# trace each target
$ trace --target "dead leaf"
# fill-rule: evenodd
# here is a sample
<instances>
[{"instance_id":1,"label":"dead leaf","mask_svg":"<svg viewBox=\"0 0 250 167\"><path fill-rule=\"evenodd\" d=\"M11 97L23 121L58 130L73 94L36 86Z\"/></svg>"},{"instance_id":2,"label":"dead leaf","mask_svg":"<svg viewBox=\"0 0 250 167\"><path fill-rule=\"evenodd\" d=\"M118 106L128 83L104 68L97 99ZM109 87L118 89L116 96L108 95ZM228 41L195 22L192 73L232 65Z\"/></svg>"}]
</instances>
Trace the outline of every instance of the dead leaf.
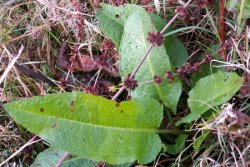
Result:
<instances>
[{"instance_id":1,"label":"dead leaf","mask_svg":"<svg viewBox=\"0 0 250 167\"><path fill-rule=\"evenodd\" d=\"M85 54L87 55L78 56L78 61L75 61L74 65L73 63L73 70L77 72L91 72L95 70L98 70L99 68L96 62L93 60L92 59L89 55Z\"/></svg>"}]
</instances>

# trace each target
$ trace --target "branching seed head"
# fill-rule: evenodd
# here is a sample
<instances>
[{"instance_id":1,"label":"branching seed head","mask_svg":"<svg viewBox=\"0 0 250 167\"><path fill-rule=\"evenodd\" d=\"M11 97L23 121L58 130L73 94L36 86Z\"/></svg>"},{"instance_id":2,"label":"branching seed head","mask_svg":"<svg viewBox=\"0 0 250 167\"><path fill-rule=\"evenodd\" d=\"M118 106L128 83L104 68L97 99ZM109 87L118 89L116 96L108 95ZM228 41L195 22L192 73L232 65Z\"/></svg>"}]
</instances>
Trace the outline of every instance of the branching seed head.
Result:
<instances>
[{"instance_id":1,"label":"branching seed head","mask_svg":"<svg viewBox=\"0 0 250 167\"><path fill-rule=\"evenodd\" d=\"M110 40L106 39L104 39L101 45L101 46L100 50L103 51L113 50L115 47L115 46Z\"/></svg>"},{"instance_id":2,"label":"branching seed head","mask_svg":"<svg viewBox=\"0 0 250 167\"><path fill-rule=\"evenodd\" d=\"M99 93L98 89L96 87L92 86L88 86L84 88L84 92L89 93L93 95L98 95Z\"/></svg>"},{"instance_id":3,"label":"branching seed head","mask_svg":"<svg viewBox=\"0 0 250 167\"><path fill-rule=\"evenodd\" d=\"M174 79L173 75L171 71L166 71L166 74L165 74L168 79L169 83L171 83L175 80Z\"/></svg>"},{"instance_id":4,"label":"branching seed head","mask_svg":"<svg viewBox=\"0 0 250 167\"><path fill-rule=\"evenodd\" d=\"M137 81L133 78L135 77L131 77L131 74L127 74L129 75L125 78L124 83L124 85L127 89L132 90L133 90L138 86Z\"/></svg>"},{"instance_id":5,"label":"branching seed head","mask_svg":"<svg viewBox=\"0 0 250 167\"><path fill-rule=\"evenodd\" d=\"M192 74L194 71L194 69L193 69L191 64L190 63L186 63L184 68L185 68L186 73L188 74Z\"/></svg>"},{"instance_id":6,"label":"branching seed head","mask_svg":"<svg viewBox=\"0 0 250 167\"><path fill-rule=\"evenodd\" d=\"M200 69L200 64L201 63L198 62L194 63L193 67L194 71L196 71Z\"/></svg>"},{"instance_id":7,"label":"branching seed head","mask_svg":"<svg viewBox=\"0 0 250 167\"><path fill-rule=\"evenodd\" d=\"M187 13L185 8L182 6L178 6L177 8L176 6L175 12L180 14L179 15L180 17L184 17L188 14L185 13Z\"/></svg>"},{"instance_id":8,"label":"branching seed head","mask_svg":"<svg viewBox=\"0 0 250 167\"><path fill-rule=\"evenodd\" d=\"M205 54L204 58L203 59L204 63L210 63L211 59L212 61L213 56L210 54Z\"/></svg>"},{"instance_id":9,"label":"branching seed head","mask_svg":"<svg viewBox=\"0 0 250 167\"><path fill-rule=\"evenodd\" d=\"M184 69L182 65L181 67L180 67L176 70L176 74L182 81L184 78Z\"/></svg>"},{"instance_id":10,"label":"branching seed head","mask_svg":"<svg viewBox=\"0 0 250 167\"><path fill-rule=\"evenodd\" d=\"M162 85L162 77L161 77L157 75L155 75L154 78L153 78L155 83L160 85L161 83Z\"/></svg>"},{"instance_id":11,"label":"branching seed head","mask_svg":"<svg viewBox=\"0 0 250 167\"><path fill-rule=\"evenodd\" d=\"M154 46L161 46L164 42L164 36L159 32L149 32L148 35L147 39L150 43L151 44Z\"/></svg>"}]
</instances>

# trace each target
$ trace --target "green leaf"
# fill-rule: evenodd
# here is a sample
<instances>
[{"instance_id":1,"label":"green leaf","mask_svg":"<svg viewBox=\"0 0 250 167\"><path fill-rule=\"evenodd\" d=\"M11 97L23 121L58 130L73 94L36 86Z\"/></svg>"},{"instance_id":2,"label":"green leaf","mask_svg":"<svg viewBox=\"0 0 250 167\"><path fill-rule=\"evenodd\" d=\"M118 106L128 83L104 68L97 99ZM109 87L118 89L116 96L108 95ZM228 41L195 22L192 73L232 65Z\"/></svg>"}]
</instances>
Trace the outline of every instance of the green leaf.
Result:
<instances>
[{"instance_id":1,"label":"green leaf","mask_svg":"<svg viewBox=\"0 0 250 167\"><path fill-rule=\"evenodd\" d=\"M115 165L105 164L105 167L132 167L134 163L125 163L127 164Z\"/></svg>"},{"instance_id":2,"label":"green leaf","mask_svg":"<svg viewBox=\"0 0 250 167\"><path fill-rule=\"evenodd\" d=\"M188 56L189 56L186 48L185 47L175 35L170 35L166 37L165 36L165 40L164 45L170 60L170 63L173 68L175 68L179 67L187 62ZM152 14L151 16L153 24L154 24L155 28L157 31L161 31L164 27L166 25L166 21L165 21L160 17L158 15ZM172 31L172 29L171 27L167 29L166 32Z\"/></svg>"},{"instance_id":3,"label":"green leaf","mask_svg":"<svg viewBox=\"0 0 250 167\"><path fill-rule=\"evenodd\" d=\"M102 4L102 9L98 11L97 12L97 18L101 29L105 35L106 36L112 40L116 45L119 49L120 42L124 29L124 25L128 17L132 14L137 10L145 10L139 6L131 4L121 5L119 7L115 7L111 5L106 4Z\"/></svg>"},{"instance_id":4,"label":"green leaf","mask_svg":"<svg viewBox=\"0 0 250 167\"><path fill-rule=\"evenodd\" d=\"M187 135L179 135L175 140L175 144L169 145L170 144L166 144L166 151L171 154L175 154L173 155L177 154L184 148L186 139L187 137Z\"/></svg>"},{"instance_id":5,"label":"green leaf","mask_svg":"<svg viewBox=\"0 0 250 167\"><path fill-rule=\"evenodd\" d=\"M153 99L145 97L119 103L100 97L78 92L71 93L53 94L47 96L37 97L10 103L5 105L6 110L15 121L47 141L53 146L70 152L75 155L95 161L105 161L112 164L121 164L138 160L139 163L145 164L154 160L161 148L161 141L159 136L156 132L161 123L163 112L162 114L163 107Z\"/></svg>"},{"instance_id":6,"label":"green leaf","mask_svg":"<svg viewBox=\"0 0 250 167\"><path fill-rule=\"evenodd\" d=\"M231 99L234 94L239 90L244 80L235 73L229 73L220 71L216 73L201 79L197 82L195 87L189 92L188 104L191 111L191 114L190 114L185 117L180 121L177 122L177 126L181 123L189 123L194 120L196 119L203 114L212 107L217 106L226 102Z\"/></svg>"},{"instance_id":7,"label":"green leaf","mask_svg":"<svg viewBox=\"0 0 250 167\"><path fill-rule=\"evenodd\" d=\"M140 95L150 96L158 100L160 100L169 108L176 113L176 108L181 92L181 83L177 77L174 82L169 84L166 78L160 86L154 82L149 82L145 84L141 84L144 82L151 81L155 75L158 75L164 77L167 70L171 70L169 59L164 46L159 47L154 47L149 54L147 58L140 68L138 72L134 78L139 82L139 86L132 92L132 96L142 96ZM144 11L137 11L128 18L125 24L124 32L120 47L121 60L120 65L120 73L123 80L130 72L131 74L133 70L141 60L149 46L149 42L147 40L147 36L148 32L152 31L152 26L148 14Z\"/></svg>"},{"instance_id":8,"label":"green leaf","mask_svg":"<svg viewBox=\"0 0 250 167\"><path fill-rule=\"evenodd\" d=\"M101 29L105 35L109 38L116 44L117 48L121 47L120 46L121 39L124 31L124 26L127 19L130 16L136 11L145 11L142 7L137 5L131 4L122 5L118 7L115 7L111 5L106 4L102 4L102 9L98 11L97 12L97 18ZM173 35L171 35L165 38L165 44L164 44L170 59L171 65L174 67L178 67L185 63L187 63L186 62L188 58L188 53L186 49L182 43ZM158 32L159 31L166 25L166 22L160 17L152 13L151 16L153 24ZM171 28L166 31L168 32ZM151 20L148 21L151 23Z\"/></svg>"},{"instance_id":9,"label":"green leaf","mask_svg":"<svg viewBox=\"0 0 250 167\"><path fill-rule=\"evenodd\" d=\"M52 147L49 148L38 154L38 155L35 160L35 162L29 167L54 167L64 155L65 151ZM64 161L61 165L61 167L97 167L95 166L99 163L79 157L71 156L65 160ZM105 166L108 167L129 167L133 165L133 163L128 163L120 165L111 165L106 163Z\"/></svg>"},{"instance_id":10,"label":"green leaf","mask_svg":"<svg viewBox=\"0 0 250 167\"><path fill-rule=\"evenodd\" d=\"M228 11L236 12L240 12L238 13L242 12L243 13L243 17L245 18L249 18L250 16L250 1L248 0L244 0L244 2L243 7L244 8L240 9L241 8L241 4L243 1L233 0L227 0L226 7ZM244 11L239 11L242 10Z\"/></svg>"},{"instance_id":11,"label":"green leaf","mask_svg":"<svg viewBox=\"0 0 250 167\"><path fill-rule=\"evenodd\" d=\"M188 53L184 45L180 42L176 36L172 35L169 36L165 38L165 43L164 45L169 56L170 61L173 68L177 68L181 66L187 62L188 58Z\"/></svg>"},{"instance_id":12,"label":"green leaf","mask_svg":"<svg viewBox=\"0 0 250 167\"><path fill-rule=\"evenodd\" d=\"M208 131L204 133L195 140L193 144L193 147L197 153L200 149L200 147L201 145L210 133L209 131Z\"/></svg>"},{"instance_id":13,"label":"green leaf","mask_svg":"<svg viewBox=\"0 0 250 167\"><path fill-rule=\"evenodd\" d=\"M237 9L238 7L239 9L239 4L240 4L238 0L227 0L226 2L226 6L224 7L226 7L228 11L236 11Z\"/></svg>"},{"instance_id":14,"label":"green leaf","mask_svg":"<svg viewBox=\"0 0 250 167\"><path fill-rule=\"evenodd\" d=\"M213 73L217 72L219 68L212 68L214 67L210 65L210 63L208 64L201 64L200 69L194 73L191 77L190 84L191 82L191 87L193 88L198 80L212 74ZM214 59L223 61L218 53L216 53L220 48L220 44L214 44L210 46L206 51L206 53L212 54ZM200 59L201 62L202 60L205 55L206 54L202 54L201 58ZM219 63L213 62L213 65L220 65ZM223 69L222 67L221 69Z\"/></svg>"},{"instance_id":15,"label":"green leaf","mask_svg":"<svg viewBox=\"0 0 250 167\"><path fill-rule=\"evenodd\" d=\"M250 1L249 0L245 0L244 8L243 12L244 10L244 18L250 18Z\"/></svg>"},{"instance_id":16,"label":"green leaf","mask_svg":"<svg viewBox=\"0 0 250 167\"><path fill-rule=\"evenodd\" d=\"M65 151L55 148L51 147L38 154L35 161L30 167L54 167L62 157L64 155ZM95 163L89 160L77 157L72 157L74 158L68 158L62 163L61 167L80 167L84 166L91 167L95 167Z\"/></svg>"}]
</instances>

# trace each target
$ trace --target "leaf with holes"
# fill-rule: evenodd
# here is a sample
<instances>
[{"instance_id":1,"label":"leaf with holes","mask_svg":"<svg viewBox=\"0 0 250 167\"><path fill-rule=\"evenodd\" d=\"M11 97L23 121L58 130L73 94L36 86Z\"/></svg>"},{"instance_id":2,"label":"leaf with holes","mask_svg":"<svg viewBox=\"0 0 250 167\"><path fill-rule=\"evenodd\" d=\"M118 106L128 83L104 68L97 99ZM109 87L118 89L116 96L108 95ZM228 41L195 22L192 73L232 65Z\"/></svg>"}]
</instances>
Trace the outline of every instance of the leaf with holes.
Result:
<instances>
[{"instance_id":1,"label":"leaf with holes","mask_svg":"<svg viewBox=\"0 0 250 167\"><path fill-rule=\"evenodd\" d=\"M53 94L47 96L37 97L10 103L5 105L6 110L15 121L23 126L31 132L36 134L48 142L55 147L69 152L80 157L90 159L94 161L105 161L112 164L121 164L138 160L139 163L144 164L148 163L154 160L161 148L161 141L159 135L156 133L162 119L162 107L156 100L149 98L139 98L119 103L100 97L78 92L71 93Z\"/></svg>"},{"instance_id":2,"label":"leaf with holes","mask_svg":"<svg viewBox=\"0 0 250 167\"><path fill-rule=\"evenodd\" d=\"M154 47L141 67L136 75L135 79L138 81L139 85L132 93L132 96L139 96L143 95L150 96L162 102L169 108L174 112L176 112L176 108L181 92L181 83L177 77L174 82L170 84L167 79L163 79L163 83L159 85L152 81L155 75L165 77L165 73L167 70L171 70L169 59L164 46ZM133 70L141 60L149 46L147 39L148 32L152 31L152 24L150 23L150 19L148 15L145 11L137 11L128 18L125 24L124 32L120 48L121 57L120 68L120 72L123 79L130 73L132 73Z\"/></svg>"},{"instance_id":3,"label":"leaf with holes","mask_svg":"<svg viewBox=\"0 0 250 167\"><path fill-rule=\"evenodd\" d=\"M189 92L188 104L191 111L191 114L190 114L185 117L180 121L177 122L177 126L181 123L189 123L193 121L203 114L211 108L222 104L226 102L232 98L235 93L239 90L244 80L235 73L229 73L220 71L216 73L208 76L199 80L196 84L194 88Z\"/></svg>"}]
</instances>

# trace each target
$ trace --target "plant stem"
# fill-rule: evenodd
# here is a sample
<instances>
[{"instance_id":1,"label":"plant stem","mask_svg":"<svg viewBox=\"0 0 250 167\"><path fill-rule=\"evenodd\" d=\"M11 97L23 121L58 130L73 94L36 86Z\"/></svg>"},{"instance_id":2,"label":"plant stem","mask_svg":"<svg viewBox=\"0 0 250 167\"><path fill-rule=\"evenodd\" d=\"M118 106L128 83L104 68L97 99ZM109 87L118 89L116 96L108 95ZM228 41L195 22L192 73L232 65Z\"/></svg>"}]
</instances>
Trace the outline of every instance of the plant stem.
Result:
<instances>
[{"instance_id":1,"label":"plant stem","mask_svg":"<svg viewBox=\"0 0 250 167\"><path fill-rule=\"evenodd\" d=\"M167 113L167 116L170 123L173 127L173 129L177 129L172 117L170 113L170 112L165 105L164 105L166 113Z\"/></svg>"},{"instance_id":2,"label":"plant stem","mask_svg":"<svg viewBox=\"0 0 250 167\"><path fill-rule=\"evenodd\" d=\"M140 68L141 66L144 62L153 48L152 44L150 44L143 57L136 67L135 68L132 73L130 77L131 78L133 78L136 74ZM177 12L173 18L168 22L160 32L162 34L166 31L173 22L179 15L179 12ZM122 86L119 90L114 96L112 99L112 100L116 100L119 96L125 89L125 86ZM185 8L190 4L192 0L189 0L183 7Z\"/></svg>"},{"instance_id":3,"label":"plant stem","mask_svg":"<svg viewBox=\"0 0 250 167\"><path fill-rule=\"evenodd\" d=\"M227 55L225 49L223 45L225 44L225 23L226 19L225 21L226 13L225 4L225 0L220 0L220 9L219 24L219 34L221 41L222 48L220 52L221 56L224 60L227 60Z\"/></svg>"},{"instance_id":4,"label":"plant stem","mask_svg":"<svg viewBox=\"0 0 250 167\"><path fill-rule=\"evenodd\" d=\"M63 156L61 158L57 163L55 166L56 167L60 167L65 160L65 159L69 157L70 153L69 152L65 152Z\"/></svg>"},{"instance_id":5,"label":"plant stem","mask_svg":"<svg viewBox=\"0 0 250 167\"><path fill-rule=\"evenodd\" d=\"M238 18L238 24L240 27L242 23L243 13L244 8L245 4L245 0L242 0L240 6L240 12Z\"/></svg>"},{"instance_id":6,"label":"plant stem","mask_svg":"<svg viewBox=\"0 0 250 167\"><path fill-rule=\"evenodd\" d=\"M131 78L133 78L136 74L140 68L141 66L144 62L148 56L151 51L153 47L153 46L154 45L150 44L146 52L141 60L135 68L130 77Z\"/></svg>"},{"instance_id":7,"label":"plant stem","mask_svg":"<svg viewBox=\"0 0 250 167\"><path fill-rule=\"evenodd\" d=\"M170 130L158 129L156 132L160 134L173 134L177 135L182 134L190 134L191 132L192 131L178 130Z\"/></svg>"},{"instance_id":8,"label":"plant stem","mask_svg":"<svg viewBox=\"0 0 250 167\"><path fill-rule=\"evenodd\" d=\"M124 84L119 90L113 97L111 100L115 101L125 89L125 88Z\"/></svg>"}]
</instances>

